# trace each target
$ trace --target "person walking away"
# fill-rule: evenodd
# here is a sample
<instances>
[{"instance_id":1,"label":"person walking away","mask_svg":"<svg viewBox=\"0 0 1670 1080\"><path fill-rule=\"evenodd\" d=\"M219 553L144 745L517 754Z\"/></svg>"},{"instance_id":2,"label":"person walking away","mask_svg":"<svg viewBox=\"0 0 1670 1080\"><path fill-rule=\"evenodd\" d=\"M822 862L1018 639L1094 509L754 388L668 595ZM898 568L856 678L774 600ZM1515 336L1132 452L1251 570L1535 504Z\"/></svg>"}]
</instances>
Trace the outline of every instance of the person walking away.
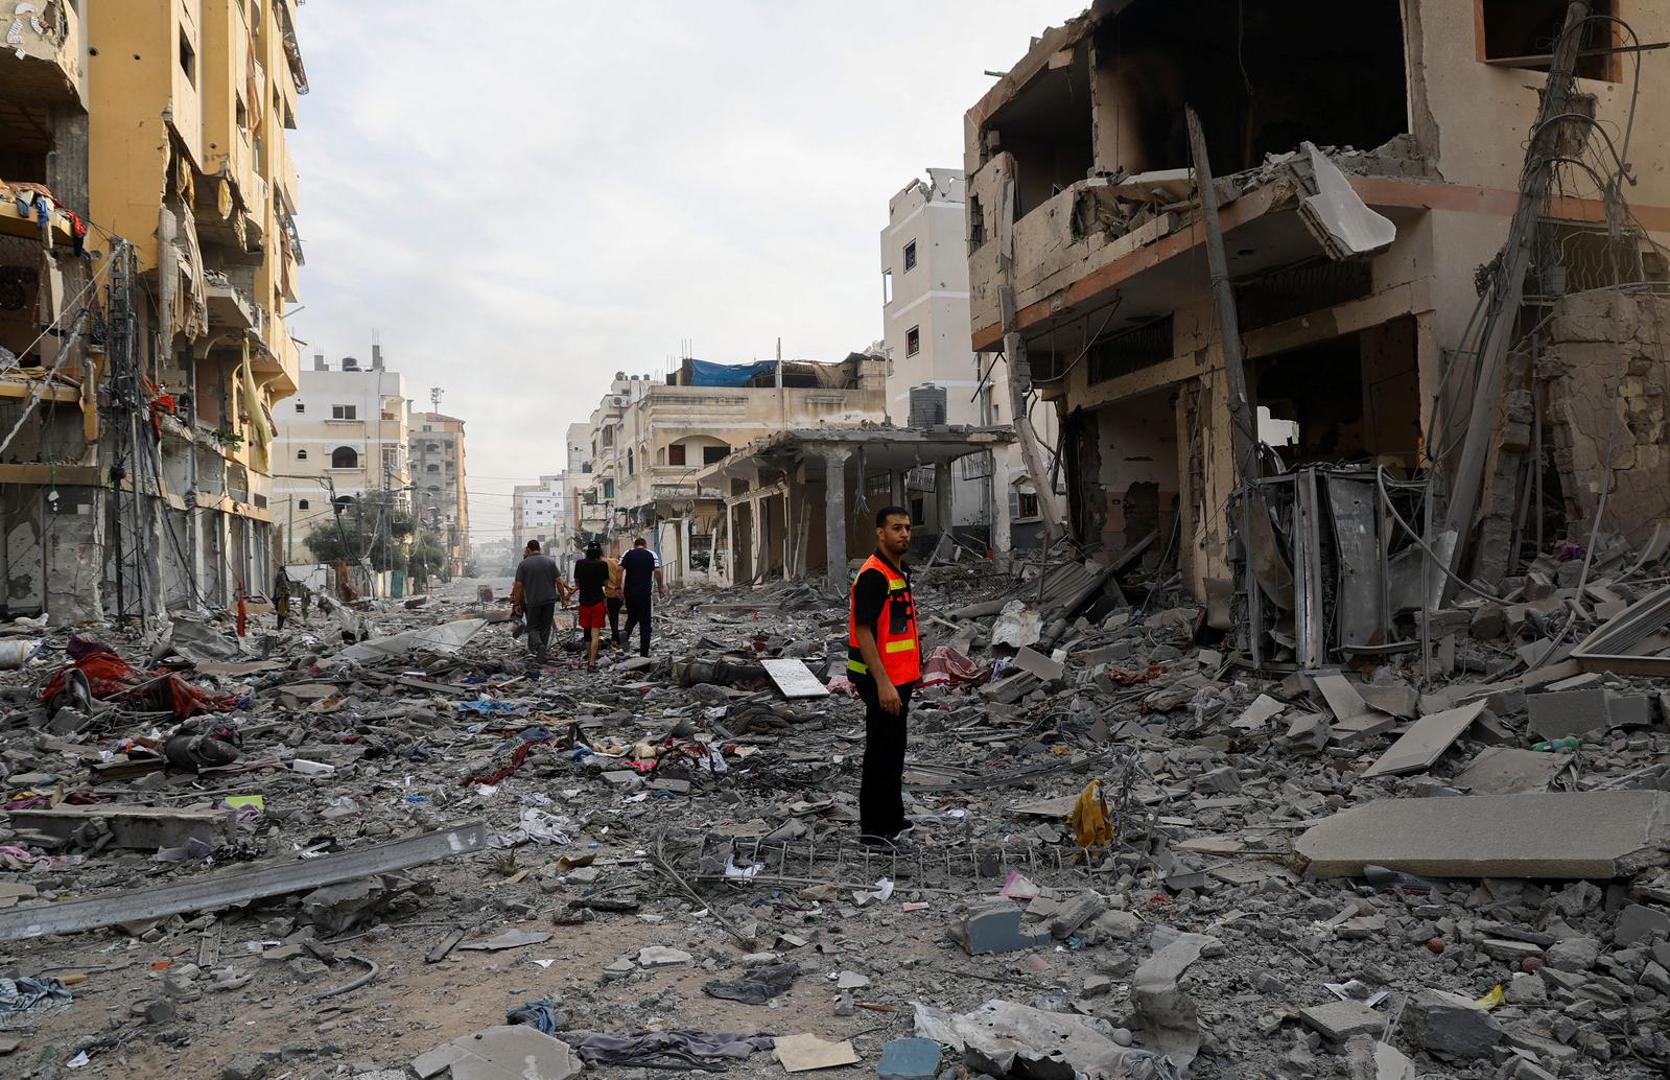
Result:
<instances>
[{"instance_id":1,"label":"person walking away","mask_svg":"<svg viewBox=\"0 0 1670 1080\"><path fill-rule=\"evenodd\" d=\"M911 519L907 509L888 505L876 515L876 550L864 563L850 589L848 675L866 708L866 737L859 796L860 841L872 846L889 846L909 827L903 811L902 782L906 749L906 721L911 695L921 678L920 643L911 583L902 563L911 538Z\"/></svg>"},{"instance_id":2,"label":"person walking away","mask_svg":"<svg viewBox=\"0 0 1670 1080\"><path fill-rule=\"evenodd\" d=\"M578 624L586 640L588 670L595 670L599 647L599 637L606 620L606 600L605 591L608 579L608 567L602 556L601 546L592 542L585 550L585 558L576 563L573 574L575 587L578 592Z\"/></svg>"},{"instance_id":3,"label":"person walking away","mask_svg":"<svg viewBox=\"0 0 1670 1080\"><path fill-rule=\"evenodd\" d=\"M609 570L609 576L605 588L605 597L611 645L617 648L621 645L622 639L620 620L621 611L624 604L623 581L620 560L610 554L603 559Z\"/></svg>"},{"instance_id":4,"label":"person walking away","mask_svg":"<svg viewBox=\"0 0 1670 1080\"><path fill-rule=\"evenodd\" d=\"M634 627L638 628L640 637L639 656L648 657L651 632L652 588L664 599L665 589L661 571L655 555L649 551L645 537L635 538L633 549L621 557L620 564L624 581L623 589L627 620L622 640L630 641Z\"/></svg>"},{"instance_id":5,"label":"person walking away","mask_svg":"<svg viewBox=\"0 0 1670 1080\"><path fill-rule=\"evenodd\" d=\"M272 599L275 609L277 620L277 630L282 631L289 612L290 602L290 592L288 576L281 566L276 572L274 582Z\"/></svg>"},{"instance_id":6,"label":"person walking away","mask_svg":"<svg viewBox=\"0 0 1670 1080\"><path fill-rule=\"evenodd\" d=\"M536 662L543 663L547 656L556 606L560 598L566 602L566 585L562 580L555 560L542 553L537 541L530 541L527 546L527 554L517 568L511 596L513 612L525 613L529 650Z\"/></svg>"}]
</instances>

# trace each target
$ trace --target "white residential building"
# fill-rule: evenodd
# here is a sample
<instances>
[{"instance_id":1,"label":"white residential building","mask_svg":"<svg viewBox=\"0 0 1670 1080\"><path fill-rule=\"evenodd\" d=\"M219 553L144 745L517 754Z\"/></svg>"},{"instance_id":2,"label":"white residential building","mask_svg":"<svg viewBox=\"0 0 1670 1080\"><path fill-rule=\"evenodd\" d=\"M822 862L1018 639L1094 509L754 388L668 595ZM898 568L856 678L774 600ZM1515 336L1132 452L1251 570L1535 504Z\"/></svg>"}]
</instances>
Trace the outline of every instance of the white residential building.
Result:
<instances>
[{"instance_id":1,"label":"white residential building","mask_svg":"<svg viewBox=\"0 0 1670 1080\"><path fill-rule=\"evenodd\" d=\"M886 396L887 415L895 425L926 428L942 425L993 426L1013 424L1006 366L1000 362L984 371L973 350L969 332L969 275L966 236L964 175L961 170L929 168L927 178L914 180L889 200L889 223L880 235L885 353L888 357ZM962 458L954 464L953 524L980 534L1007 517L1022 540L1038 532L1037 502L1026 480L1018 447L1004 446L993 452ZM928 531L937 531L932 469L914 471L905 490L913 515ZM1052 408L1041 402L1032 412L1041 439L1053 446L1057 428ZM1006 492L1007 512L993 504L996 491Z\"/></svg>"},{"instance_id":2,"label":"white residential building","mask_svg":"<svg viewBox=\"0 0 1670 1080\"><path fill-rule=\"evenodd\" d=\"M277 435L272 452L273 497L271 502L275 525L284 531L283 551L286 563L312 561L301 541L317 527L331 523L331 498L359 498L369 491L388 491L396 503L403 504L409 483L407 401L405 377L384 367L380 346L373 345L370 367L349 356L331 366L322 354L315 354L313 369L300 371L298 392L275 407Z\"/></svg>"}]
</instances>

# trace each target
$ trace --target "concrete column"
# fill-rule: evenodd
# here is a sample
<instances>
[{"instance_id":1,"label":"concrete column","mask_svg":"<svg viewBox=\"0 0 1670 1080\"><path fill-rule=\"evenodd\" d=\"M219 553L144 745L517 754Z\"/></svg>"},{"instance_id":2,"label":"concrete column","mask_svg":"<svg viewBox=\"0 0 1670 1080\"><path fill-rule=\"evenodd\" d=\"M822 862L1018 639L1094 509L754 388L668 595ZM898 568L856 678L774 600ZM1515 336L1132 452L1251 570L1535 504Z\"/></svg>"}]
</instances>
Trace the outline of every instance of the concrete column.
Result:
<instances>
[{"instance_id":1,"label":"concrete column","mask_svg":"<svg viewBox=\"0 0 1670 1080\"><path fill-rule=\"evenodd\" d=\"M852 451L846 449L832 449L824 452L826 472L826 546L827 556L826 571L831 589L844 590L847 586L848 543L847 532L848 513L845 477L846 463Z\"/></svg>"},{"instance_id":2,"label":"concrete column","mask_svg":"<svg viewBox=\"0 0 1670 1080\"><path fill-rule=\"evenodd\" d=\"M1013 546L1012 523L1009 498L1010 486L1010 472L1008 454L1001 450L993 454L993 474L991 478L992 494L992 548L1000 565L1005 565Z\"/></svg>"},{"instance_id":3,"label":"concrete column","mask_svg":"<svg viewBox=\"0 0 1670 1080\"><path fill-rule=\"evenodd\" d=\"M734 506L727 501L725 509L725 566L721 581L728 585L736 584L736 531Z\"/></svg>"},{"instance_id":4,"label":"concrete column","mask_svg":"<svg viewBox=\"0 0 1670 1080\"><path fill-rule=\"evenodd\" d=\"M692 570L691 554L693 531L693 515L680 519L681 580L689 580Z\"/></svg>"},{"instance_id":5,"label":"concrete column","mask_svg":"<svg viewBox=\"0 0 1670 1080\"><path fill-rule=\"evenodd\" d=\"M954 514L953 505L953 471L951 462L940 462L935 464L935 501L937 524L941 535L947 537L951 534Z\"/></svg>"},{"instance_id":6,"label":"concrete column","mask_svg":"<svg viewBox=\"0 0 1670 1080\"><path fill-rule=\"evenodd\" d=\"M906 487L906 473L900 469L889 472L890 492L890 504L900 506L907 506L905 495Z\"/></svg>"},{"instance_id":7,"label":"concrete column","mask_svg":"<svg viewBox=\"0 0 1670 1080\"><path fill-rule=\"evenodd\" d=\"M766 520L767 504L765 499L756 496L750 500L752 529L751 548L753 555L750 568L752 578L763 580L769 567L769 557L767 549L768 522Z\"/></svg>"}]
</instances>

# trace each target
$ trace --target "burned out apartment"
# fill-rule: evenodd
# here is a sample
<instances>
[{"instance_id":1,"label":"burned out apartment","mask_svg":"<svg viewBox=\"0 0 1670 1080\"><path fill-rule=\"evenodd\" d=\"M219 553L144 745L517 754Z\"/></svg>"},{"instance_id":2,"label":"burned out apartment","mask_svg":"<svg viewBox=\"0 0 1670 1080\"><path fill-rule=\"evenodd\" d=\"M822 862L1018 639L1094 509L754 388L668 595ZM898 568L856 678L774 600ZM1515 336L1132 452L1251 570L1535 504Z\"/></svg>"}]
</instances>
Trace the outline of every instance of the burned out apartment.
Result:
<instances>
[{"instance_id":1,"label":"burned out apartment","mask_svg":"<svg viewBox=\"0 0 1670 1080\"><path fill-rule=\"evenodd\" d=\"M1495 581L1563 537L1587 538L1602 513L1606 533L1640 545L1670 513L1670 450L1665 433L1665 238L1670 229L1670 163L1662 104L1670 84L1670 7L1627 0L1365 0L1359 4L1111 0L1044 34L965 116L972 346L1029 364L1034 387L1060 415L1072 534L1088 551L1141 553L1151 570L1176 570L1199 597L1255 573L1266 514L1278 534L1311 513L1343 526L1346 502L1367 502L1381 553L1394 546L1387 507L1395 505L1459 577ZM1195 181L1197 165L1209 171L1216 230ZM1223 271L1213 274L1213 243L1222 243Z\"/></svg>"}]
</instances>

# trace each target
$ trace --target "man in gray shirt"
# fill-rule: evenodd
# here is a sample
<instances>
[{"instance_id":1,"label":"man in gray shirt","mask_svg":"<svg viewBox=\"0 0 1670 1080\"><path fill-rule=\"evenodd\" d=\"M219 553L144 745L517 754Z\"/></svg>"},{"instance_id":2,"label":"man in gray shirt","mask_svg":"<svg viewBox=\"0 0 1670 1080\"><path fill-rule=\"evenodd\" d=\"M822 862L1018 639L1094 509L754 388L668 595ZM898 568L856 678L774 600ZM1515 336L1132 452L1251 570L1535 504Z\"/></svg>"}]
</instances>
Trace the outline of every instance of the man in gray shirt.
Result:
<instances>
[{"instance_id":1,"label":"man in gray shirt","mask_svg":"<svg viewBox=\"0 0 1670 1080\"><path fill-rule=\"evenodd\" d=\"M529 651L538 663L543 663L547 656L556 605L560 601L566 604L568 590L554 559L541 553L538 541L529 541L522 561L517 568L511 599L514 612L525 613Z\"/></svg>"}]
</instances>

